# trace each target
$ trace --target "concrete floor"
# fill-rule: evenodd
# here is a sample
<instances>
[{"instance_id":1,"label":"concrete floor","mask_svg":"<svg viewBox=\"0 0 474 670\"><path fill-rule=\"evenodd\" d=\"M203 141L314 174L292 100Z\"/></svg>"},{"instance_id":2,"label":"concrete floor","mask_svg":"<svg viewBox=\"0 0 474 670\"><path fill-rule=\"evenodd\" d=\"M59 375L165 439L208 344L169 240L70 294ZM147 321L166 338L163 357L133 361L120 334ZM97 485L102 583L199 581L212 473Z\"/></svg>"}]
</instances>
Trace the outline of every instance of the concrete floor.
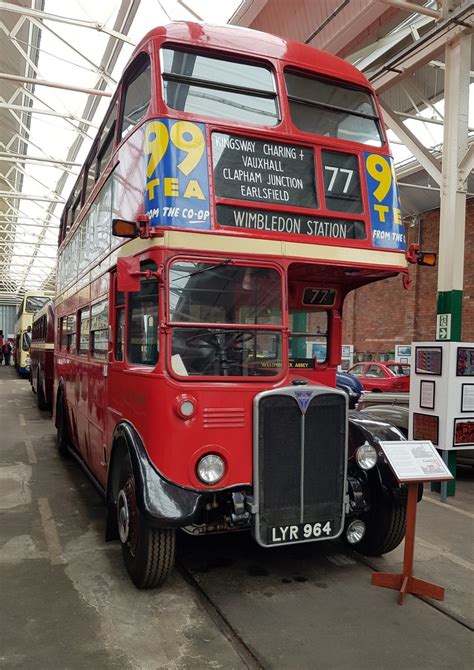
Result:
<instances>
[{"instance_id":1,"label":"concrete floor","mask_svg":"<svg viewBox=\"0 0 474 670\"><path fill-rule=\"evenodd\" d=\"M218 668L325 669L466 669L474 667L473 634L473 469L460 469L457 497L445 506L430 492L419 506L415 574L446 587L445 603L431 603L409 596L403 608L397 605L395 592L370 586L371 568L387 571L400 569L402 549L369 563L346 551L338 542L263 550L246 534L197 539L180 537L178 569L165 587L155 592L139 592L131 584L122 565L119 545L104 543L104 510L99 496L74 461L61 461L55 450L54 429L48 414L39 412L28 382L17 378L13 368L0 367L0 668L43 669L123 668L152 669Z\"/></svg>"}]
</instances>

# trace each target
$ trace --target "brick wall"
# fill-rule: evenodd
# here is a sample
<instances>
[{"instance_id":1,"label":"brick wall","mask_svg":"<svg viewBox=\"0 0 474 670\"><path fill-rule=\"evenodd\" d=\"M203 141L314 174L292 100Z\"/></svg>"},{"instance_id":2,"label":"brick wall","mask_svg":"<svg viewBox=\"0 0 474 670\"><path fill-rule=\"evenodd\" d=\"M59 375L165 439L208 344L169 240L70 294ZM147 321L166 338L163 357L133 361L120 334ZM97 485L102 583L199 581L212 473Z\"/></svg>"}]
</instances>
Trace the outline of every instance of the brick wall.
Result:
<instances>
[{"instance_id":1,"label":"brick wall","mask_svg":"<svg viewBox=\"0 0 474 670\"><path fill-rule=\"evenodd\" d=\"M352 292L347 298L344 305L344 319L343 342L347 344L354 344L355 350L358 354L371 354L374 359L380 358L380 354L393 352L395 344L404 344L413 341L434 340L436 323L437 267L433 268L410 265L410 276L412 283L408 291L403 288L401 277L392 278L363 287ZM474 340L474 198L467 203L464 271L464 285L462 327L462 340ZM417 226L407 229L409 242L417 242L419 233L421 249L438 252L439 224L439 209L420 214L419 231Z\"/></svg>"}]
</instances>

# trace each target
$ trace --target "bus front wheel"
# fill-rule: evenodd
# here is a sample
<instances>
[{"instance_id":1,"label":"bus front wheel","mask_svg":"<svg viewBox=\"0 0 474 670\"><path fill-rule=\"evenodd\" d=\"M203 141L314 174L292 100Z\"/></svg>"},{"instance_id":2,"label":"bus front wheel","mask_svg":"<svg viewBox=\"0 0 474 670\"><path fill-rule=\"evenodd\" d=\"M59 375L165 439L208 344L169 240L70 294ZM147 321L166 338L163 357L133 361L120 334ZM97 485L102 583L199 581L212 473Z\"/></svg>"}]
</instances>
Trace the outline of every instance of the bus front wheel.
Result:
<instances>
[{"instance_id":1,"label":"bus front wheel","mask_svg":"<svg viewBox=\"0 0 474 670\"><path fill-rule=\"evenodd\" d=\"M136 497L136 482L128 454L122 462L121 467L119 489L116 506L117 510L117 521L122 550L123 559L128 573L135 586L140 589L148 589L156 587L164 583L172 570L174 565L175 553L175 530L155 528L150 526L143 517L138 508Z\"/></svg>"}]
</instances>

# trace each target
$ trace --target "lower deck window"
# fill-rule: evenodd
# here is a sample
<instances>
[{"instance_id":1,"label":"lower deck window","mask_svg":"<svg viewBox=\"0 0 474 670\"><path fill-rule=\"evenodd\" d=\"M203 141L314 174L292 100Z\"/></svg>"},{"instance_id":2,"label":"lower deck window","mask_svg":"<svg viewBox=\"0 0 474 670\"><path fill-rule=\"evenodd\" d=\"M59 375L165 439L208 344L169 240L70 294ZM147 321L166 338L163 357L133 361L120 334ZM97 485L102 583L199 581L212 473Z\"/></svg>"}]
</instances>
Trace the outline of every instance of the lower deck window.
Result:
<instances>
[{"instance_id":1,"label":"lower deck window","mask_svg":"<svg viewBox=\"0 0 474 670\"><path fill-rule=\"evenodd\" d=\"M90 320L91 336L91 353L94 358L105 359L107 355L108 343L108 308L107 301L102 301L91 306L91 316Z\"/></svg>"},{"instance_id":2,"label":"lower deck window","mask_svg":"<svg viewBox=\"0 0 474 670\"><path fill-rule=\"evenodd\" d=\"M127 360L131 363L150 366L155 366L158 361L158 283L156 278L147 279L143 278L140 283L140 289L138 293L129 293L128 306ZM156 264L151 261L145 261L140 264L140 271L156 271Z\"/></svg>"}]
</instances>

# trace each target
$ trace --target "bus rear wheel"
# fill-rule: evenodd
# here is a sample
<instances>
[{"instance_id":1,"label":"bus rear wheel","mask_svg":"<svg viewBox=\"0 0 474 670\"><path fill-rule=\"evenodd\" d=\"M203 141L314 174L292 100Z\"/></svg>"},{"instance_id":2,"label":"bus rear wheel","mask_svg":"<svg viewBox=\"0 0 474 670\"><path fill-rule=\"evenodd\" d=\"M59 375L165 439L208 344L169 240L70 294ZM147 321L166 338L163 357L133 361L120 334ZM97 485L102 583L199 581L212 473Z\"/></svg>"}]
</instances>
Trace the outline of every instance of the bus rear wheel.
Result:
<instances>
[{"instance_id":1,"label":"bus rear wheel","mask_svg":"<svg viewBox=\"0 0 474 670\"><path fill-rule=\"evenodd\" d=\"M361 518L366 523L366 531L362 540L357 544L352 546L356 551L367 556L379 556L392 551L401 543L405 535L405 526L406 504L396 504L392 503L375 506Z\"/></svg>"},{"instance_id":2,"label":"bus rear wheel","mask_svg":"<svg viewBox=\"0 0 474 670\"><path fill-rule=\"evenodd\" d=\"M135 586L140 589L149 589L162 585L166 580L173 569L175 556L175 530L154 528L149 525L139 511L136 498L136 482L128 455L122 462L119 487L116 506L117 510L117 522L124 563L130 577Z\"/></svg>"},{"instance_id":3,"label":"bus rear wheel","mask_svg":"<svg viewBox=\"0 0 474 670\"><path fill-rule=\"evenodd\" d=\"M57 439L57 447L60 457L67 458L69 454L68 447L69 441L68 437L67 422L63 397L61 393L58 399L56 417Z\"/></svg>"}]
</instances>

